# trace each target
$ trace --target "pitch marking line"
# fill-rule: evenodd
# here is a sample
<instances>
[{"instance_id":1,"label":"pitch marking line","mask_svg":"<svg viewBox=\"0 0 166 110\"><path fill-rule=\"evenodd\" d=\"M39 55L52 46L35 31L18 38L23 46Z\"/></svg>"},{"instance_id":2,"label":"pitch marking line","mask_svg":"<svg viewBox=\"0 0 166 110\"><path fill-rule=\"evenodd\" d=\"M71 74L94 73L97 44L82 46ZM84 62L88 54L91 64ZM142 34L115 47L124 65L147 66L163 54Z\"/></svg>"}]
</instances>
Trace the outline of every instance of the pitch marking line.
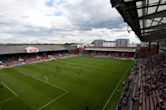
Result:
<instances>
[{"instance_id":1,"label":"pitch marking line","mask_svg":"<svg viewBox=\"0 0 166 110\"><path fill-rule=\"evenodd\" d=\"M38 78L38 79L42 79L43 78L39 78L40 76L41 75L33 75L33 77L38 77ZM48 83L48 77L45 75L43 77ZM19 72L23 73L20 71L19 71ZM27 76L27 75L26 74L26 76Z\"/></svg>"},{"instance_id":2,"label":"pitch marking line","mask_svg":"<svg viewBox=\"0 0 166 110\"><path fill-rule=\"evenodd\" d=\"M56 88L57 88L66 92L67 92L69 91L65 89L54 84L48 82L35 77L32 77L35 79L45 83Z\"/></svg>"},{"instance_id":3,"label":"pitch marking line","mask_svg":"<svg viewBox=\"0 0 166 110\"><path fill-rule=\"evenodd\" d=\"M4 86L8 89L16 96L18 96L15 92L8 87L5 83L1 82Z\"/></svg>"},{"instance_id":4,"label":"pitch marking line","mask_svg":"<svg viewBox=\"0 0 166 110\"><path fill-rule=\"evenodd\" d=\"M2 84L11 92L12 92L12 94L16 95L5 100L0 102L0 104L3 103L4 103L11 100L15 99L15 98L19 96L5 84L6 83L0 82Z\"/></svg>"},{"instance_id":5,"label":"pitch marking line","mask_svg":"<svg viewBox=\"0 0 166 110\"><path fill-rule=\"evenodd\" d=\"M59 99L68 93L69 92L66 92L58 96L54 99L42 106L37 109L40 110L44 108L55 101Z\"/></svg>"},{"instance_id":6,"label":"pitch marking line","mask_svg":"<svg viewBox=\"0 0 166 110\"><path fill-rule=\"evenodd\" d=\"M121 83L124 78L127 74L128 70L130 69L131 65L130 65L127 70L126 72L118 83L116 87L113 92L112 92L110 96L103 107L102 110L105 110L110 100L114 94Z\"/></svg>"},{"instance_id":7,"label":"pitch marking line","mask_svg":"<svg viewBox=\"0 0 166 110\"><path fill-rule=\"evenodd\" d=\"M16 98L18 96L14 96L12 97L0 102L0 104L7 102Z\"/></svg>"},{"instance_id":8,"label":"pitch marking line","mask_svg":"<svg viewBox=\"0 0 166 110\"><path fill-rule=\"evenodd\" d=\"M35 77L31 77L33 78L47 84L51 86L59 89L65 91L64 93L58 96L54 99L45 104L37 109L38 110L40 110L44 108L55 101L59 99L68 93L69 91L54 84L48 82ZM29 75L23 72L19 71L17 72L19 72L29 77Z\"/></svg>"},{"instance_id":9,"label":"pitch marking line","mask_svg":"<svg viewBox=\"0 0 166 110\"><path fill-rule=\"evenodd\" d=\"M43 80L42 80L39 78L31 76L33 78L47 84L53 87L57 88L66 92L67 92L69 91L65 89L56 85ZM29 75L23 72L19 71L18 72L23 74L29 77Z\"/></svg>"}]
</instances>

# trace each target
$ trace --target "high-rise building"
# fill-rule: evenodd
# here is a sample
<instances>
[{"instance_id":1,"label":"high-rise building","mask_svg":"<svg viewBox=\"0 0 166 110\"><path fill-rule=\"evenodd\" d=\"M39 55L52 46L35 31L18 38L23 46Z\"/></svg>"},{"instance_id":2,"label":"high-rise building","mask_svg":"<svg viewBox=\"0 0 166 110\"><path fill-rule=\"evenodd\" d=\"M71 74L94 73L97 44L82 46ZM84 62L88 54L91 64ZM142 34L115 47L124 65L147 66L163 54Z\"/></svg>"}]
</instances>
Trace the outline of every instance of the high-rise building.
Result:
<instances>
[{"instance_id":1,"label":"high-rise building","mask_svg":"<svg viewBox=\"0 0 166 110\"><path fill-rule=\"evenodd\" d=\"M119 47L127 47L129 43L129 39L116 39L115 43L116 41L116 46Z\"/></svg>"},{"instance_id":2,"label":"high-rise building","mask_svg":"<svg viewBox=\"0 0 166 110\"><path fill-rule=\"evenodd\" d=\"M102 47L104 42L105 42L105 40L99 39L98 40L94 40L93 43L95 47Z\"/></svg>"},{"instance_id":3,"label":"high-rise building","mask_svg":"<svg viewBox=\"0 0 166 110\"><path fill-rule=\"evenodd\" d=\"M103 47L115 47L116 46L116 42L114 41L104 41L103 43Z\"/></svg>"}]
</instances>

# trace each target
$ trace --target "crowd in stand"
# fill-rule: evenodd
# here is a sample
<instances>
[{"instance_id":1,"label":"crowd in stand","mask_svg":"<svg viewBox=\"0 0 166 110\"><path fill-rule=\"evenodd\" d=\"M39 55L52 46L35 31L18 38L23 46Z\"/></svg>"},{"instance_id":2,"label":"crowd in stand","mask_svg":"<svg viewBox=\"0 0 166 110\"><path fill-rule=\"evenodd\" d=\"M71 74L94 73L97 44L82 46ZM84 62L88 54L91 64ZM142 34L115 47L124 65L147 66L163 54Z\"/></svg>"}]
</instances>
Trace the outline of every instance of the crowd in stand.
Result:
<instances>
[{"instance_id":1,"label":"crowd in stand","mask_svg":"<svg viewBox=\"0 0 166 110\"><path fill-rule=\"evenodd\" d=\"M1 68L2 67L17 66L24 64L29 64L34 62L45 61L53 59L57 59L73 55L74 54L70 54L67 52L57 52L49 54L48 53L32 54L26 54L20 55L22 54L15 55L7 56L4 58L8 60L2 61L0 61Z\"/></svg>"},{"instance_id":2,"label":"crowd in stand","mask_svg":"<svg viewBox=\"0 0 166 110\"><path fill-rule=\"evenodd\" d=\"M131 95L129 91L129 86L127 85L125 89L124 93L121 97L120 101L117 107L117 110L121 110L123 108L128 105L130 96Z\"/></svg>"},{"instance_id":3,"label":"crowd in stand","mask_svg":"<svg viewBox=\"0 0 166 110\"><path fill-rule=\"evenodd\" d=\"M141 66L141 72L142 74L139 86L139 90L140 104L140 110L141 108L146 110L148 108L154 108L154 110L165 110L166 96L166 55L164 54L158 54L160 55L156 55L142 61ZM151 104L150 102L149 105L142 103L147 103L146 100L150 100Z\"/></svg>"},{"instance_id":4,"label":"crowd in stand","mask_svg":"<svg viewBox=\"0 0 166 110\"><path fill-rule=\"evenodd\" d=\"M108 52L96 51L93 51L86 53L87 55L94 56L107 56L121 58L133 58L134 57L134 53L122 52Z\"/></svg>"},{"instance_id":5,"label":"crowd in stand","mask_svg":"<svg viewBox=\"0 0 166 110\"><path fill-rule=\"evenodd\" d=\"M123 109L128 110L128 108L130 100L136 101L137 100L133 97L132 96L132 92L133 88L131 88L132 83L136 78L136 77L138 74L137 70L138 72L138 66L135 64L130 73L129 79L128 80L126 84L126 86L124 82L123 81L122 86L125 86L125 89L123 95L121 97L116 110L125 110Z\"/></svg>"},{"instance_id":6,"label":"crowd in stand","mask_svg":"<svg viewBox=\"0 0 166 110\"><path fill-rule=\"evenodd\" d=\"M142 60L134 66L131 72L129 79L129 83L126 85L124 93L121 97L121 98L117 107L117 110L129 110L130 106L131 106L130 102L132 102L132 110L166 110L166 54L159 54L146 59ZM134 90L133 88L132 82L135 82L136 88L137 88L135 93L133 96L132 94ZM139 79L137 81L134 79L131 80L130 77L133 76L134 76Z\"/></svg>"}]
</instances>

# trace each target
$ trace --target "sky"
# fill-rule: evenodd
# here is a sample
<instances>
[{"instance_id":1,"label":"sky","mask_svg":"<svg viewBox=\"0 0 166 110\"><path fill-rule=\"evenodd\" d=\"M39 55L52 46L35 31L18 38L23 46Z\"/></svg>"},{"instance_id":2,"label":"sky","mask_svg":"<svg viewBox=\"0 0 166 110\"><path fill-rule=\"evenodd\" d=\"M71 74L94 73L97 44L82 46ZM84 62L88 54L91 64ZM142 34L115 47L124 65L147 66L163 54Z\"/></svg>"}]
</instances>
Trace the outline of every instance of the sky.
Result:
<instances>
[{"instance_id":1,"label":"sky","mask_svg":"<svg viewBox=\"0 0 166 110\"><path fill-rule=\"evenodd\" d=\"M93 40L98 39L108 40L111 41L120 38L129 38L130 42L139 43L140 41L133 31L128 34L127 28L127 24L123 20L123 19L116 10L116 9L111 7L110 0L0 0L0 43L57 43L55 44L62 43L91 43Z\"/></svg>"}]
</instances>

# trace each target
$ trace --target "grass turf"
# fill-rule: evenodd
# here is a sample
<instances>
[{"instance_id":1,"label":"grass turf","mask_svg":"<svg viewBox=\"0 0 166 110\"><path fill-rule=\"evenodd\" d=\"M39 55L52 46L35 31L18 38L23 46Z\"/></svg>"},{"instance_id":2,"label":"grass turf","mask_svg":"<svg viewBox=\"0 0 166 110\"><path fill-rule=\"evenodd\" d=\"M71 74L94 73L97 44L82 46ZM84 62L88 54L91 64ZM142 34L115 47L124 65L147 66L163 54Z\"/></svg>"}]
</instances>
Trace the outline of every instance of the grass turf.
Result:
<instances>
[{"instance_id":1,"label":"grass turf","mask_svg":"<svg viewBox=\"0 0 166 110\"><path fill-rule=\"evenodd\" d=\"M127 80L129 74L128 74L133 64L133 61L125 61L105 58L101 58L87 57L80 56L78 57L68 58L64 59L46 62L39 63L17 67L5 69L0 70L0 81L6 85L9 89L4 86L0 91L0 108L2 110L86 110L87 105L90 110L102 110L105 104L105 110L114 110L117 102L119 99L123 90L122 82ZM117 88L121 92L117 94ZM5 101L12 97L14 96L15 98ZM13 91L17 96L12 93Z\"/></svg>"}]
</instances>

